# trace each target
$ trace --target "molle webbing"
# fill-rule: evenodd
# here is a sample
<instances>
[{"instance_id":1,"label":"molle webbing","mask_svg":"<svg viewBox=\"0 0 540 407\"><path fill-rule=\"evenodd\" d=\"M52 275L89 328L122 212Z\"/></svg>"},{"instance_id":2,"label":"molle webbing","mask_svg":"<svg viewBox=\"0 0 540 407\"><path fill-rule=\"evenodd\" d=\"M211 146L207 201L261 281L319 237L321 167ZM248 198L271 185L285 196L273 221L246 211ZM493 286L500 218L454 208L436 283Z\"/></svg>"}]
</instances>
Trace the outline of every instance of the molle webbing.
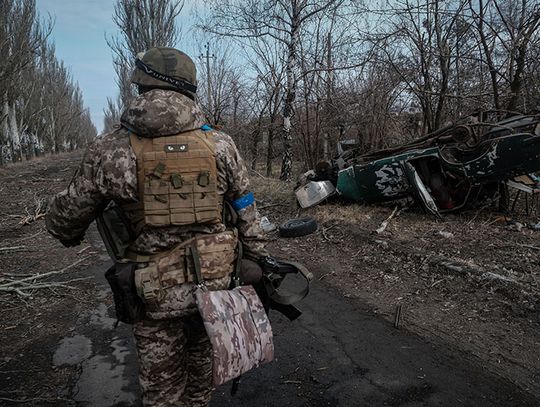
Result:
<instances>
[{"instance_id":1,"label":"molle webbing","mask_svg":"<svg viewBox=\"0 0 540 407\"><path fill-rule=\"evenodd\" d=\"M220 200L217 193L217 175L215 151L215 143L213 137L213 132L206 132L199 129L171 136L152 138L141 138L135 135L131 135L131 144L137 158L137 170L139 193L139 197L144 213L144 224L157 227L174 225L178 226L196 224L218 223L221 219L220 210ZM139 224L135 228L140 230Z\"/></svg>"},{"instance_id":2,"label":"molle webbing","mask_svg":"<svg viewBox=\"0 0 540 407\"><path fill-rule=\"evenodd\" d=\"M199 235L180 244L167 251L148 256L141 256L135 253L128 253L125 259L137 262L142 266L135 271L135 284L145 302L158 301L164 294L164 290L186 283L201 283L207 280L222 278L231 274L234 268L238 238L236 231L226 231L217 234Z\"/></svg>"}]
</instances>

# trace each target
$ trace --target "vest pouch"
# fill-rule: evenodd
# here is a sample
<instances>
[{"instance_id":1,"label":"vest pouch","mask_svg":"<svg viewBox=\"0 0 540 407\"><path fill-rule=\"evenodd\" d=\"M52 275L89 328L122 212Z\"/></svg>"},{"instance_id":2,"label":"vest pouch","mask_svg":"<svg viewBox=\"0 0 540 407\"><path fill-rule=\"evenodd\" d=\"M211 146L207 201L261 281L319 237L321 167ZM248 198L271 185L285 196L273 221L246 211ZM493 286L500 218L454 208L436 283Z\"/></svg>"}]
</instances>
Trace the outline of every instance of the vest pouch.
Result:
<instances>
[{"instance_id":1,"label":"vest pouch","mask_svg":"<svg viewBox=\"0 0 540 407\"><path fill-rule=\"evenodd\" d=\"M140 202L145 224L156 227L219 223L221 219L220 210L222 199L218 194L217 181L216 149L213 132L206 132L199 129L194 129L177 135L148 138L132 135L130 141L137 160L137 172ZM137 207L129 208L136 211Z\"/></svg>"},{"instance_id":2,"label":"vest pouch","mask_svg":"<svg viewBox=\"0 0 540 407\"><path fill-rule=\"evenodd\" d=\"M201 272L204 280L218 278L231 274L234 270L238 240L237 234L233 231L225 231L225 232L209 235L201 235L196 238L196 243L200 261Z\"/></svg>"},{"instance_id":3,"label":"vest pouch","mask_svg":"<svg viewBox=\"0 0 540 407\"><path fill-rule=\"evenodd\" d=\"M216 192L198 191L194 194L194 200L196 200L196 204L195 206L196 210L195 214L197 223L204 223L209 222L215 218L218 211L218 200Z\"/></svg>"},{"instance_id":4,"label":"vest pouch","mask_svg":"<svg viewBox=\"0 0 540 407\"><path fill-rule=\"evenodd\" d=\"M193 193L193 182L191 181L185 183L179 188L174 188L174 185L170 190L170 223L174 225L183 225L196 223L196 219L194 214Z\"/></svg>"},{"instance_id":5,"label":"vest pouch","mask_svg":"<svg viewBox=\"0 0 540 407\"><path fill-rule=\"evenodd\" d=\"M233 231L226 231L215 234L200 235L178 245L167 252L156 255L146 259L145 265L135 271L135 283L140 296L153 310L167 295L168 289L184 284L196 282L196 272L190 247L196 246L199 258L200 270L204 281L226 277L233 272L236 258L236 249L238 241L237 234Z\"/></svg>"},{"instance_id":6,"label":"vest pouch","mask_svg":"<svg viewBox=\"0 0 540 407\"><path fill-rule=\"evenodd\" d=\"M117 320L129 324L133 324L143 319L145 315L145 305L142 300L138 295L135 283L135 271L137 264L133 262L128 262L124 263L116 263L105 272L105 277L110 285L113 295Z\"/></svg>"},{"instance_id":7,"label":"vest pouch","mask_svg":"<svg viewBox=\"0 0 540 407\"><path fill-rule=\"evenodd\" d=\"M97 227L109 255L115 261L124 257L126 251L133 241L135 237L135 232L130 221L127 217L122 207L118 205L112 200L105 209L100 213L96 219Z\"/></svg>"}]
</instances>

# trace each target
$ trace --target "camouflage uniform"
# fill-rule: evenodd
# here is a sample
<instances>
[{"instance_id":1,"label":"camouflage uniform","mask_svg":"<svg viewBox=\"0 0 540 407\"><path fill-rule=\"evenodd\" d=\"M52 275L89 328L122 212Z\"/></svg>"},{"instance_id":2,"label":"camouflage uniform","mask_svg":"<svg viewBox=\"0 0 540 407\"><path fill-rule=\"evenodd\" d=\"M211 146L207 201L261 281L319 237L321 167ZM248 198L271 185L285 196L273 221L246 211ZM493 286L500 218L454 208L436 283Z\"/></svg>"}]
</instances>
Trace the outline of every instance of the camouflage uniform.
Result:
<instances>
[{"instance_id":1,"label":"camouflage uniform","mask_svg":"<svg viewBox=\"0 0 540 407\"><path fill-rule=\"evenodd\" d=\"M155 89L138 96L122 116L122 126L102 136L88 148L81 164L67 189L60 193L51 201L46 220L49 232L65 243L77 243L100 211L112 200L121 205L136 202L138 197L136 158L130 144L129 136L131 132L144 137L166 136L201 127L206 121L197 103L176 91ZM146 320L135 325L134 330L140 363L140 380L144 405L159 406L203 406L209 403L211 388L211 348L200 319L196 313L193 284L187 283L169 289L166 298L155 307L148 310ZM232 139L222 132L215 132L218 194L232 202L248 193L249 183L246 168ZM146 226L130 248L139 254L153 254L165 251L199 233L215 234L227 230L222 222L209 225L172 226L157 228ZM259 217L254 204L239 211L237 225L240 238L244 245L244 250L256 257L265 255L263 233L259 225ZM208 280L207 285L212 291L229 287L230 276Z\"/></svg>"}]
</instances>

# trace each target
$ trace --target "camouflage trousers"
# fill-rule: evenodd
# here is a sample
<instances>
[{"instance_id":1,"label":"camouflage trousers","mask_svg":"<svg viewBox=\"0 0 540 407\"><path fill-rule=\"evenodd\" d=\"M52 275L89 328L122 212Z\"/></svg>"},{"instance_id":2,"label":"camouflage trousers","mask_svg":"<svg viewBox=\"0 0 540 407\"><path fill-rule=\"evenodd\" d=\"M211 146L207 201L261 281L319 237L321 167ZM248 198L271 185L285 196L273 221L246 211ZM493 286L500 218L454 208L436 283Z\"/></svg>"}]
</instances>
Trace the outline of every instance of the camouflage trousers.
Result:
<instances>
[{"instance_id":1,"label":"camouflage trousers","mask_svg":"<svg viewBox=\"0 0 540 407\"><path fill-rule=\"evenodd\" d=\"M139 378L142 391L143 406L161 407L176 406L197 407L208 406L212 390L212 348L201 319L197 316L179 319L159 320L145 320L134 325L134 332L140 367Z\"/></svg>"}]
</instances>

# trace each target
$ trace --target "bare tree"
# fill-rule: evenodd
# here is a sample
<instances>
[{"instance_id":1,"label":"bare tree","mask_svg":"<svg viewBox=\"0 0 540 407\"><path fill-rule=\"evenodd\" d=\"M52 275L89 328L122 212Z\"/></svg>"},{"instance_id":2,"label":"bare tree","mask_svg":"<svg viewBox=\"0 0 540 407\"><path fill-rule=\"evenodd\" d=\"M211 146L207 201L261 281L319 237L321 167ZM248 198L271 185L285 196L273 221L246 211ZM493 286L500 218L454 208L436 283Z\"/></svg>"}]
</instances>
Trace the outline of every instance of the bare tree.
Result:
<instances>
[{"instance_id":1,"label":"bare tree","mask_svg":"<svg viewBox=\"0 0 540 407\"><path fill-rule=\"evenodd\" d=\"M523 84L523 77L528 59L528 53L532 42L539 43L537 34L540 27L540 4L536 1L524 0L517 2L505 0L493 0L485 2L481 0L475 3L469 0L469 4L475 26L483 53L482 63L488 66L492 86L494 107L498 110L504 109L511 112L518 108L518 102ZM507 93L507 101L504 107L501 101L501 93Z\"/></svg>"},{"instance_id":2,"label":"bare tree","mask_svg":"<svg viewBox=\"0 0 540 407\"><path fill-rule=\"evenodd\" d=\"M97 134L95 128L91 122L88 110L84 106L81 91L73 81L67 68L56 58L54 46L48 39L52 27L50 21L41 21L37 13L34 0L5 0L0 3L0 50L3 56L0 67L0 165L9 160L18 161L43 153L71 150L82 146Z\"/></svg>"},{"instance_id":3,"label":"bare tree","mask_svg":"<svg viewBox=\"0 0 540 407\"><path fill-rule=\"evenodd\" d=\"M0 61L0 129L2 139L9 144L10 154L13 160L21 160L23 156L21 146L21 137L15 105L23 71L34 61L35 55L50 33L51 27L49 23L43 25L39 24L34 0L5 0L0 3L0 52L3 56Z\"/></svg>"},{"instance_id":4,"label":"bare tree","mask_svg":"<svg viewBox=\"0 0 540 407\"><path fill-rule=\"evenodd\" d=\"M203 66L198 71L199 82L209 84L209 86L201 86L198 96L205 113L211 124L222 126L227 126L231 124L226 121L226 117L234 121L235 119L235 113L238 109L238 101L240 97L240 85L241 77L239 68L233 65L233 60L230 47L217 43L210 46L212 56L209 61L206 60L207 56L201 52L200 57Z\"/></svg>"},{"instance_id":5,"label":"bare tree","mask_svg":"<svg viewBox=\"0 0 540 407\"><path fill-rule=\"evenodd\" d=\"M130 82L130 77L133 67L133 63L136 55L152 47L172 47L179 41L181 34L180 28L176 23L176 19L184 7L184 1L172 0L117 0L114 9L113 20L121 32L117 35L106 40L113 53L113 61L120 93L120 97L116 100L108 100L108 108L104 111L106 119L105 130L109 130L109 124L118 122L118 113L122 112L135 95L134 90Z\"/></svg>"},{"instance_id":6,"label":"bare tree","mask_svg":"<svg viewBox=\"0 0 540 407\"><path fill-rule=\"evenodd\" d=\"M205 29L218 35L232 37L239 39L271 37L280 42L286 50L286 83L283 107L283 124L282 131L283 153L280 178L287 181L291 179L293 156L293 141L291 130L297 95L297 89L300 78L299 72L298 51L302 31L311 19L336 7L343 2L336 0L320 0L316 1L300 0L271 0L259 1L255 0L222 2L218 0L211 0L211 19L204 24Z\"/></svg>"}]
</instances>

